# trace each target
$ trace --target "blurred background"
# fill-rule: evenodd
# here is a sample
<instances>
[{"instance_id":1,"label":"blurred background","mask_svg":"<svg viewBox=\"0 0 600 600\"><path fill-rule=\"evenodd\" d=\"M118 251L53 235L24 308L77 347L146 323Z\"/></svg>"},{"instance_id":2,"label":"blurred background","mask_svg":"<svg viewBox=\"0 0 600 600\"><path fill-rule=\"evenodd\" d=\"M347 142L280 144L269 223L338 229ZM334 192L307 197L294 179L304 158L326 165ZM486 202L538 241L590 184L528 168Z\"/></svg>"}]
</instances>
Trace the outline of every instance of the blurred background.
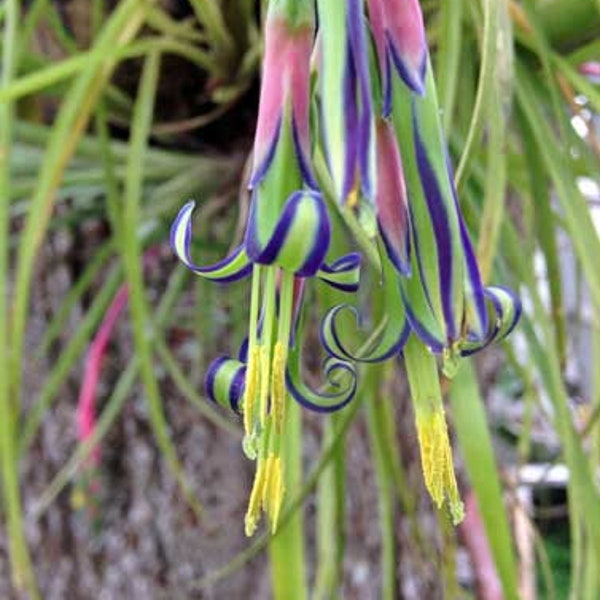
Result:
<instances>
[{"instance_id":1,"label":"blurred background","mask_svg":"<svg viewBox=\"0 0 600 600\"><path fill-rule=\"evenodd\" d=\"M219 287L195 278L175 261L168 244L169 227L179 207L190 197L198 200L194 248L204 264L220 259L241 239L249 202L244 179L256 121L264 7L255 0L3 0L0 7L0 438L2 509L0 536L0 598L370 598L600 599L600 120L600 3L596 0L422 0L442 111L462 209L475 243L483 279L515 289L525 305L522 320L510 339L465 363L447 391L458 476L468 516L458 529L432 507L423 485L412 410L400 359L363 371L356 401L338 415L304 415L302 489L289 490L289 510L302 517L303 552L289 561L288 574L271 576L267 535L246 539L242 525L254 467L242 454L240 419L206 402L202 383L207 364L220 353L234 353L245 335L249 290L245 282Z\"/></svg>"}]
</instances>

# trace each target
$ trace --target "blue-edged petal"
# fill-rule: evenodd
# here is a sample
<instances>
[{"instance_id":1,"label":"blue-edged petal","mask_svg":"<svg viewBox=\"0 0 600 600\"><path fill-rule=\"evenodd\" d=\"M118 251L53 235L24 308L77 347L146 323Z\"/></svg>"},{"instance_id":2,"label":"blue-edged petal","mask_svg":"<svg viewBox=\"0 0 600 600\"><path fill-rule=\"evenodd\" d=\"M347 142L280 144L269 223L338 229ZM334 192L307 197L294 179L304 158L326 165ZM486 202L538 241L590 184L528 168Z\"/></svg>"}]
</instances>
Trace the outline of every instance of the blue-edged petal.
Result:
<instances>
[{"instance_id":1,"label":"blue-edged petal","mask_svg":"<svg viewBox=\"0 0 600 600\"><path fill-rule=\"evenodd\" d=\"M313 191L299 191L292 194L285 203L272 233L263 246L258 235L258 231L256 203L252 205L245 241L247 256L254 262L267 265L276 265L301 277L314 276L321 267L329 246L331 229L326 207L322 195Z\"/></svg>"},{"instance_id":2,"label":"blue-edged petal","mask_svg":"<svg viewBox=\"0 0 600 600\"><path fill-rule=\"evenodd\" d=\"M348 334L350 324L346 322L340 325L340 319L344 313L350 313L359 329L361 325L360 313L353 306L345 304L336 305L328 311L321 323L320 330L321 343L329 354L342 360L357 362L373 363L387 360L401 351L409 336L410 329L406 316L395 267L384 255L382 259L383 275L382 285L374 288L374 294L383 296L381 300L384 306L384 320L376 329L378 334L367 346L364 342L361 347L356 341L354 332ZM347 342L351 337L352 343Z\"/></svg>"},{"instance_id":3,"label":"blue-edged petal","mask_svg":"<svg viewBox=\"0 0 600 600\"><path fill-rule=\"evenodd\" d=\"M340 318L343 312L348 312L353 315L357 327L361 329L361 320L359 312L353 305L341 304L331 308L322 320L320 328L320 341L327 352L339 359L354 362L375 363L384 361L400 353L406 342L410 333L410 328L406 319L402 319L402 325L390 324L387 318L381 325L381 334L368 346L364 346L360 349L350 350L342 332L348 328L340 325ZM397 306L397 310L404 314L402 306Z\"/></svg>"},{"instance_id":4,"label":"blue-edged petal","mask_svg":"<svg viewBox=\"0 0 600 600\"><path fill-rule=\"evenodd\" d=\"M361 0L348 0L346 4L346 16L341 20L339 7L329 0L320 0L318 4L320 29L319 38L319 61L320 120L325 155L334 186L336 198L342 204L354 197L360 189L366 198L372 201L375 187L375 143L374 124L364 17Z\"/></svg>"},{"instance_id":5,"label":"blue-edged petal","mask_svg":"<svg viewBox=\"0 0 600 600\"><path fill-rule=\"evenodd\" d=\"M324 373L326 381L324 386L330 391L316 391L302 380L300 369L300 361L291 353L286 374L286 386L292 396L300 405L309 410L320 413L329 413L337 411L349 404L355 395L357 387L357 376L355 367L352 363L332 357L327 358L324 365Z\"/></svg>"},{"instance_id":6,"label":"blue-edged petal","mask_svg":"<svg viewBox=\"0 0 600 600\"><path fill-rule=\"evenodd\" d=\"M205 391L208 398L215 403L227 409L239 414L241 411L241 402L243 397L245 382L246 365L240 361L226 357L220 357L212 362L207 372L205 380Z\"/></svg>"},{"instance_id":7,"label":"blue-edged petal","mask_svg":"<svg viewBox=\"0 0 600 600\"><path fill-rule=\"evenodd\" d=\"M462 255L462 242L460 235L458 216L452 194L452 184L449 180L445 164L443 174L437 172L430 158L430 153L437 151L436 147L428 149L427 144L433 145L432 141L425 136L421 130L422 121L418 119L418 114L416 109L413 114L413 126L415 153L421 183L435 237L436 251L438 262L438 281L423 280L429 290L438 288L446 329L446 335L449 342L459 338L462 321L463 300Z\"/></svg>"},{"instance_id":8,"label":"blue-edged petal","mask_svg":"<svg viewBox=\"0 0 600 600\"><path fill-rule=\"evenodd\" d=\"M365 197L373 201L376 182L375 133L373 103L372 99L370 77L365 18L363 12L363 0L348 0L347 7L348 30L351 54L356 74L359 104L358 125L358 146L357 150L358 164L361 180L361 188Z\"/></svg>"},{"instance_id":9,"label":"blue-edged petal","mask_svg":"<svg viewBox=\"0 0 600 600\"><path fill-rule=\"evenodd\" d=\"M238 280L248 275L253 268L244 249L241 245L233 251L231 255L219 262L208 266L199 266L192 261L190 253L192 229L191 222L195 203L191 200L181 208L171 227L170 238L171 248L180 260L193 272L207 279L218 282L226 283Z\"/></svg>"},{"instance_id":10,"label":"blue-edged petal","mask_svg":"<svg viewBox=\"0 0 600 600\"><path fill-rule=\"evenodd\" d=\"M488 330L484 338L480 340L475 340L473 335L461 344L461 354L464 356L469 356L481 350L493 342L500 341L510 334L516 325L520 317L522 310L521 302L517 296L510 290L506 288L498 286L489 286L484 289L489 315L489 321Z\"/></svg>"},{"instance_id":11,"label":"blue-edged petal","mask_svg":"<svg viewBox=\"0 0 600 600\"><path fill-rule=\"evenodd\" d=\"M332 287L344 292L355 292L359 289L360 277L361 254L353 252L336 259L334 262L329 264L323 263L316 274L318 278Z\"/></svg>"}]
</instances>

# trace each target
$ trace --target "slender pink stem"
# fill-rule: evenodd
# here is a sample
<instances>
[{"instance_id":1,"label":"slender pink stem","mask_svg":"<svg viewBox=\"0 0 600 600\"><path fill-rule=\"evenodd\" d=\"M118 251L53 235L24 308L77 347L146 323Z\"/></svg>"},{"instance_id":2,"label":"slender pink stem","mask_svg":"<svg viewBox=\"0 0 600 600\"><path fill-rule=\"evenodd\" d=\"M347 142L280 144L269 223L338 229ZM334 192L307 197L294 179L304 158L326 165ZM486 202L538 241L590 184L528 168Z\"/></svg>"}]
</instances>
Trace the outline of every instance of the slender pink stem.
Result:
<instances>
[{"instance_id":1,"label":"slender pink stem","mask_svg":"<svg viewBox=\"0 0 600 600\"><path fill-rule=\"evenodd\" d=\"M465 517L459 528L464 544L469 554L473 566L478 593L478 597L482 600L503 600L504 596L501 583L498 576L477 502L474 493L470 491L465 500L466 513Z\"/></svg>"},{"instance_id":2,"label":"slender pink stem","mask_svg":"<svg viewBox=\"0 0 600 600\"><path fill-rule=\"evenodd\" d=\"M86 357L83 378L77 408L77 425L78 439L83 442L93 433L96 421L95 402L96 390L101 371L103 358L107 348L110 337L119 316L128 301L128 291L127 286L123 284L113 299L97 332L89 347ZM90 456L90 466L97 466L100 462L101 455L100 446L95 446Z\"/></svg>"}]
</instances>

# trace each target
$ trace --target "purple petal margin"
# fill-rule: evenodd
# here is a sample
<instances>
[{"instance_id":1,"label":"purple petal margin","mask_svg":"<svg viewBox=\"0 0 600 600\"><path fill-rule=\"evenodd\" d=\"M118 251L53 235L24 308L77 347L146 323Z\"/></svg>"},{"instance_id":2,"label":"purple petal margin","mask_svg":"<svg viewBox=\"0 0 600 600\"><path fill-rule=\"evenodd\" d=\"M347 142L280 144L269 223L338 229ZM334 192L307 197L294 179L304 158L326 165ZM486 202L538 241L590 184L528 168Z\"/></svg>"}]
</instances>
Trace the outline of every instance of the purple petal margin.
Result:
<instances>
[{"instance_id":1,"label":"purple petal margin","mask_svg":"<svg viewBox=\"0 0 600 600\"><path fill-rule=\"evenodd\" d=\"M513 319L506 331L499 336L500 330L499 323L502 319L503 315L503 309L502 304L496 297L493 292L493 288L484 288L485 297L491 301L496 314L496 318L483 340L478 340L471 344L468 348L461 350L461 355L465 357L472 355L484 349L493 342L502 340L510 334L518 323L522 313L522 305L518 296L511 290L503 286L493 286L494 288L502 290L513 299L515 313Z\"/></svg>"},{"instance_id":2,"label":"purple petal margin","mask_svg":"<svg viewBox=\"0 0 600 600\"><path fill-rule=\"evenodd\" d=\"M373 114L367 46L365 30L365 21L362 8L362 0L347 0L347 16L350 50L355 70L355 77L358 82L361 103L358 130L358 157L361 175L361 184L363 192L366 198L373 200L374 196L374 183L371 179L370 164L370 152L372 152L374 131L373 122Z\"/></svg>"},{"instance_id":3,"label":"purple petal margin","mask_svg":"<svg viewBox=\"0 0 600 600\"><path fill-rule=\"evenodd\" d=\"M452 236L448 219L448 211L434 172L427 155L427 151L420 136L413 103L413 123L415 152L421 181L436 239L442 307L446 324L448 338L452 340L456 339L458 334L455 330L455 320L452 289L453 273L453 258ZM427 285L424 279L423 284Z\"/></svg>"},{"instance_id":4,"label":"purple petal margin","mask_svg":"<svg viewBox=\"0 0 600 600\"><path fill-rule=\"evenodd\" d=\"M189 269L198 274L219 283L230 283L242 279L251 273L252 269L252 265L249 261L232 274L223 277L214 275L215 272L225 267L236 259L245 249L243 245L237 246L230 255L220 261L211 265L205 266L196 265L192 260L190 255L191 239L192 233L191 222L188 222L185 230L184 239L184 248L186 265ZM170 247L177 256L176 242L175 244L176 233L180 222L193 207L195 205L194 201L188 201L180 210L171 227L170 234Z\"/></svg>"},{"instance_id":5,"label":"purple petal margin","mask_svg":"<svg viewBox=\"0 0 600 600\"><path fill-rule=\"evenodd\" d=\"M207 372L205 380L205 393L208 398L215 404L219 404L216 397L214 387L216 376L220 368L223 364L229 360L227 356L221 356L215 360L211 363Z\"/></svg>"},{"instance_id":6,"label":"purple petal margin","mask_svg":"<svg viewBox=\"0 0 600 600\"><path fill-rule=\"evenodd\" d=\"M330 386L334 388L339 387L338 383L332 381L332 376L335 372L344 371L350 374L353 379L352 387L345 397L338 403L330 405L321 405L313 402L304 396L296 387L288 371L286 374L286 382L287 388L292 397L303 407L314 412L325 414L332 413L342 409L350 403L354 397L357 387L357 380L355 371L350 364L333 358L326 359L324 371ZM329 398L336 398L336 393L329 394L323 393L318 396L325 401Z\"/></svg>"},{"instance_id":7,"label":"purple petal margin","mask_svg":"<svg viewBox=\"0 0 600 600\"><path fill-rule=\"evenodd\" d=\"M423 52L423 57L415 72L410 66L406 65L395 46L388 31L387 35L388 41L388 47L395 67L399 75L406 85L417 95L423 96L425 92L425 81L427 66L427 52Z\"/></svg>"},{"instance_id":8,"label":"purple petal margin","mask_svg":"<svg viewBox=\"0 0 600 600\"><path fill-rule=\"evenodd\" d=\"M310 191L299 191L293 193L286 202L271 237L262 249L259 245L256 234L255 219L255 210L251 210L250 221L245 240L247 253L251 260L260 264L270 265L276 262L280 249L284 245L289 231L294 221L299 202L308 195L316 199L319 216L318 221L318 230L312 243L311 249L304 263L295 274L301 277L310 277L316 274L323 262L329 246L331 230L328 214L323 200L320 194Z\"/></svg>"},{"instance_id":9,"label":"purple petal margin","mask_svg":"<svg viewBox=\"0 0 600 600\"><path fill-rule=\"evenodd\" d=\"M333 263L329 264L323 263L319 270L326 274L337 274L345 272L350 272L360 267L362 258L360 254L355 252L353 252L336 259ZM323 279L323 281L332 287L341 291L348 292L356 292L359 288L359 282L347 284L338 282L331 281L328 279Z\"/></svg>"},{"instance_id":10,"label":"purple petal margin","mask_svg":"<svg viewBox=\"0 0 600 600\"><path fill-rule=\"evenodd\" d=\"M273 136L269 143L265 156L262 162L255 167L251 176L248 188L252 189L262 181L274 158L281 130L282 122L282 117L280 116Z\"/></svg>"}]
</instances>

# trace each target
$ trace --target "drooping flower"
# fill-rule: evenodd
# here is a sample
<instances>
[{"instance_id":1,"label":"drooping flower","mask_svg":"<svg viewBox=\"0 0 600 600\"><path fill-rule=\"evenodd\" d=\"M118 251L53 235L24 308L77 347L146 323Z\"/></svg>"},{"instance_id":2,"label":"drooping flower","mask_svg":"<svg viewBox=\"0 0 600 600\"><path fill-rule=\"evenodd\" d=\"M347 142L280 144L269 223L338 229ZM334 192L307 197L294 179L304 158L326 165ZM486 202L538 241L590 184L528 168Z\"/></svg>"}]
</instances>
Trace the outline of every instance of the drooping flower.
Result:
<instances>
[{"instance_id":1,"label":"drooping flower","mask_svg":"<svg viewBox=\"0 0 600 600\"><path fill-rule=\"evenodd\" d=\"M504 288L483 286L473 249L459 205L441 124L434 80L427 50L424 24L418 0L368 0L370 23L379 61L381 87L380 100L382 120L378 122L376 207L382 243L382 277L387 318L395 327L388 327L370 356L386 358L392 348L403 348L414 407L426 486L438 507L447 502L455 522L461 519L462 509L455 478L440 389L432 354L441 355L444 374L451 377L461 357L471 354L508 335L519 318L520 304L513 294ZM321 335L326 348L335 356L359 360L342 339L337 319L343 307L334 307L324 319ZM408 339L403 320L405 314L411 333ZM436 378L435 387L427 384Z\"/></svg>"},{"instance_id":2,"label":"drooping flower","mask_svg":"<svg viewBox=\"0 0 600 600\"><path fill-rule=\"evenodd\" d=\"M272 530L276 529L284 493L285 465L282 437L285 433L287 392L301 403L316 410L331 410L343 406L355 393L355 374L352 365L333 358L326 366L326 375L346 373L351 377L332 395L316 393L300 381L299 343L295 333L305 279L314 276L341 290L354 291L358 285L359 255L349 254L329 264L325 262L330 240L331 226L324 199L316 188L310 161L309 116L309 70L315 24L313 3L283 0L270 3L265 29L265 51L258 121L254 149L254 167L250 182L252 199L244 241L229 257L213 266L202 267L193 263L190 257L192 201L181 209L171 229L171 244L178 257L197 274L214 281L230 282L252 274L252 282L248 338L238 358L220 358L210 366L206 380L206 391L210 398L243 414L245 432L244 447L246 454L257 461L257 469L246 518L246 534L253 534L263 511L268 514Z\"/></svg>"}]
</instances>

